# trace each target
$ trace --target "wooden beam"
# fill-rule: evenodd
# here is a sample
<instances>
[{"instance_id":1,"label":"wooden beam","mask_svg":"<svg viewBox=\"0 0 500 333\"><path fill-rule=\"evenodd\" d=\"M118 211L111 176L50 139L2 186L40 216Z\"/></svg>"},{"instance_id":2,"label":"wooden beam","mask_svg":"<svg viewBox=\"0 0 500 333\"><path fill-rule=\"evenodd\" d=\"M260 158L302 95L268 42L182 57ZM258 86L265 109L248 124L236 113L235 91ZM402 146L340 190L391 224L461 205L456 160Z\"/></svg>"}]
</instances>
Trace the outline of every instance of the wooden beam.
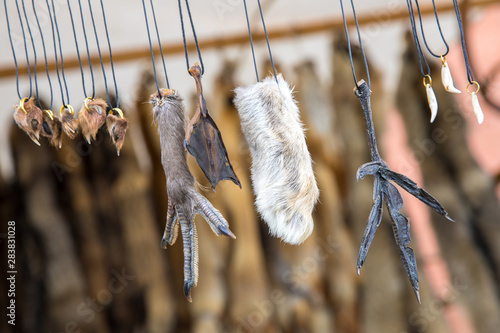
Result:
<instances>
[{"instance_id":1,"label":"wooden beam","mask_svg":"<svg viewBox=\"0 0 500 333\"><path fill-rule=\"evenodd\" d=\"M286 38L303 35L311 34L343 28L343 22L341 18L334 18L323 20L315 20L311 22L301 23L294 25L289 25L268 29L268 35L270 39L275 39ZM199 41L199 45L201 49L207 49L220 48L248 43L248 33L246 32L231 34L214 38L206 38ZM360 25L364 25L372 23L385 23L397 20L404 19L408 17L407 9L404 7L393 12L388 16L369 14L358 15L358 21ZM150 57L150 51L148 47L134 49L118 50L113 51L113 63L127 62ZM163 48L164 54L176 54L184 52L184 48L182 42L174 44L164 43ZM78 57L75 55L71 57L66 56L64 63L65 70L79 68ZM15 68L11 65L4 66L0 66L0 78L16 76ZM468 6L484 6L500 2L497 0L478 0L474 1L468 1ZM452 3L438 5L438 9L439 13L455 10ZM421 6L421 11L422 15L434 14L432 5ZM263 32L254 32L253 39L257 42L265 39ZM28 73L28 69L27 65L22 65L18 67L19 75L24 75ZM97 65L101 63L97 54L92 54L91 59L92 65ZM56 69L55 61L49 61L48 68L51 72ZM103 55L103 61L108 64L110 60L109 55ZM195 43L190 43L187 45L189 50L195 50ZM160 54L159 47L154 47L153 51L155 56ZM354 20L350 17L347 21L347 25L354 25ZM82 61L82 65L89 66L85 56L85 61Z\"/></svg>"}]
</instances>

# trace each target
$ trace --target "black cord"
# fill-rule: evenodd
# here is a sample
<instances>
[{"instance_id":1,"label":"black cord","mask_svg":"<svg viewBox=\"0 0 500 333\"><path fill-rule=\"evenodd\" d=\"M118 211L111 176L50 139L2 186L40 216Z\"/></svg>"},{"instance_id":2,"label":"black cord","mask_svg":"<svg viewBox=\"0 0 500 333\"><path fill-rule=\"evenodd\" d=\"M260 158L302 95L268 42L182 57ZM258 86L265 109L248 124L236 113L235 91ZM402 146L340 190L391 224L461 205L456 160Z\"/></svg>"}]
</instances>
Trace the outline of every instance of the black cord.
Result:
<instances>
[{"instance_id":1,"label":"black cord","mask_svg":"<svg viewBox=\"0 0 500 333\"><path fill-rule=\"evenodd\" d=\"M146 9L145 2L146 1L142 0L143 7L147 32L150 50L154 75L155 80L158 93L158 96L160 99L161 95L158 80L157 75L155 62L154 55L150 33L149 26Z\"/></svg>"},{"instance_id":2,"label":"black cord","mask_svg":"<svg viewBox=\"0 0 500 333\"><path fill-rule=\"evenodd\" d=\"M257 0L258 5L262 23L264 32L265 34L270 59L274 74L276 82L279 85L277 78L276 70L275 67L273 59L269 41L265 23L261 6L260 1L261 0Z\"/></svg>"},{"instance_id":3,"label":"black cord","mask_svg":"<svg viewBox=\"0 0 500 333\"><path fill-rule=\"evenodd\" d=\"M42 29L40 23L39 18L37 12L35 8L35 0L32 0L32 5L34 14L37 24L39 31L42 44L44 57L45 67L47 78L49 84L50 92L50 97L49 110L51 110L53 105L53 89L48 67L48 59L47 55L45 42Z\"/></svg>"},{"instance_id":4,"label":"black cord","mask_svg":"<svg viewBox=\"0 0 500 333\"><path fill-rule=\"evenodd\" d=\"M431 73L430 68L427 61L425 57L419 41L415 23L415 17L411 0L406 0L409 14L411 29L412 29L413 39L416 46L420 67L421 73L423 77L430 76ZM424 62L427 68L427 75L424 71L423 66Z\"/></svg>"},{"instance_id":5,"label":"black cord","mask_svg":"<svg viewBox=\"0 0 500 333\"><path fill-rule=\"evenodd\" d=\"M91 75L92 83L92 94L91 98L94 99L95 97L95 82L93 70L90 55L88 40L85 27L83 11L81 3L81 0L78 0L80 13L80 16L82 24L82 28L85 42L86 46L86 50L88 63ZM88 96L85 92L85 97L89 97Z\"/></svg>"},{"instance_id":6,"label":"black cord","mask_svg":"<svg viewBox=\"0 0 500 333\"><path fill-rule=\"evenodd\" d=\"M56 66L56 71L59 85L60 89L63 106L67 105L64 101L64 92L60 74L59 69L58 53L57 50L56 35L52 14L52 12L50 8L50 5L48 0L46 0L46 2L48 13L50 19L52 32L54 51L54 55Z\"/></svg>"},{"instance_id":7,"label":"black cord","mask_svg":"<svg viewBox=\"0 0 500 333\"><path fill-rule=\"evenodd\" d=\"M18 96L21 101L22 98L20 93L19 84L19 76L17 58L15 53L15 49L13 45L9 17L7 7L7 0L4 0L4 4L6 20L7 27L11 49L13 56L15 66L16 74L16 83ZM28 69L29 71L29 67L28 65Z\"/></svg>"},{"instance_id":8,"label":"black cord","mask_svg":"<svg viewBox=\"0 0 500 333\"><path fill-rule=\"evenodd\" d=\"M154 7L153 2L154 1L150 0L150 3L152 11L153 19L154 21L157 38L157 40L159 48L163 66L165 78L166 80L167 88L170 89L169 79L168 78L163 51L158 28L155 11Z\"/></svg>"},{"instance_id":9,"label":"black cord","mask_svg":"<svg viewBox=\"0 0 500 333\"><path fill-rule=\"evenodd\" d=\"M467 77L469 84L472 84L474 81L468 57L465 41L463 27L460 11L459 6L457 0L453 0L454 7L456 15L460 33L461 44L467 73Z\"/></svg>"},{"instance_id":10,"label":"black cord","mask_svg":"<svg viewBox=\"0 0 500 333\"><path fill-rule=\"evenodd\" d=\"M110 105L109 101L110 101L107 82L107 79L101 53L99 42L98 35L92 8L91 1L92 0L88 0L89 9L91 17L94 33L96 41L97 48L101 66L102 71L105 85L106 94L108 102Z\"/></svg>"},{"instance_id":11,"label":"black cord","mask_svg":"<svg viewBox=\"0 0 500 333\"><path fill-rule=\"evenodd\" d=\"M426 48L431 55L437 58L441 58L441 56L446 56L449 52L449 46L445 39L441 29L441 27L437 11L436 5L434 0L432 0L434 14L436 21L439 33L444 44L446 48L446 49L444 53L440 55L433 53L427 43L424 32L422 19L420 9L418 2L418 0L415 0L416 7L417 9L422 37L423 40Z\"/></svg>"},{"instance_id":12,"label":"black cord","mask_svg":"<svg viewBox=\"0 0 500 333\"><path fill-rule=\"evenodd\" d=\"M16 4L17 10L22 32L24 44L25 54L27 62L27 64L29 80L30 89L29 90L29 97L33 96L32 95L32 84L31 69L29 57L28 53L26 40L26 36L20 10L19 5L17 0L16 0Z\"/></svg>"},{"instance_id":13,"label":"black cord","mask_svg":"<svg viewBox=\"0 0 500 333\"><path fill-rule=\"evenodd\" d=\"M250 25L247 8L246 1L247 0L243 0L247 25L249 36L252 54L253 59L254 67L255 72L257 81L258 82L260 81L259 78L256 60L254 48L252 35Z\"/></svg>"},{"instance_id":14,"label":"black cord","mask_svg":"<svg viewBox=\"0 0 500 333\"><path fill-rule=\"evenodd\" d=\"M107 41L109 52L110 62L113 80L115 91L116 104L116 108L119 108L119 96L116 78L115 74L114 65L110 40L109 35L106 18L105 13L103 2L103 0L100 0L104 26L106 34ZM109 97L109 95L106 88L107 97L108 99L108 103L111 108L111 103Z\"/></svg>"},{"instance_id":15,"label":"black cord","mask_svg":"<svg viewBox=\"0 0 500 333\"><path fill-rule=\"evenodd\" d=\"M41 107L38 90L37 66L37 56L35 44L33 36L30 25L28 20L27 13L24 0L21 1L24 16L26 23L26 24L30 38L34 56L34 76L35 94L37 101L39 107L42 108Z\"/></svg>"},{"instance_id":16,"label":"black cord","mask_svg":"<svg viewBox=\"0 0 500 333\"><path fill-rule=\"evenodd\" d=\"M81 74L83 91L85 97L88 97L85 86L85 77L82 65L79 48L77 36L75 26L72 10L71 9L70 0L67 0L68 9L71 21L73 34L75 43L78 60Z\"/></svg>"},{"instance_id":17,"label":"black cord","mask_svg":"<svg viewBox=\"0 0 500 333\"><path fill-rule=\"evenodd\" d=\"M65 102L62 86L61 84L61 91L63 106L64 106L71 103L70 102L69 92L65 75L64 68L64 62L62 48L62 44L59 30L57 21L57 17L55 9L54 0L51 0L52 5L53 23L53 29L55 25L55 30L56 30L59 49L60 58L61 62L61 71L65 89L66 93L66 100ZM54 38L54 44L55 52L57 55L55 40ZM52 16L51 18L51 23L52 21Z\"/></svg>"},{"instance_id":18,"label":"black cord","mask_svg":"<svg viewBox=\"0 0 500 333\"><path fill-rule=\"evenodd\" d=\"M202 58L194 25L189 5L188 0L185 0L187 10L188 14L195 43L198 55L200 61L201 71L201 75L205 74L204 73L204 67ZM190 67L189 62L188 54L187 45L185 34L184 23L182 12L181 0L178 0L179 13L181 24L183 40L187 68L188 72Z\"/></svg>"},{"instance_id":19,"label":"black cord","mask_svg":"<svg viewBox=\"0 0 500 333\"><path fill-rule=\"evenodd\" d=\"M364 63L367 76L367 80L368 88L371 89L371 81L370 77L368 64L361 37L358 20L356 14L354 5L352 0L350 1L351 5L355 22L358 37L358 41L362 55ZM345 15L343 6L343 2L344 1L340 0L341 11L343 19L345 33L348 46L348 49L351 67L352 72L354 81L357 89L359 89L358 82L355 72L354 64L349 34Z\"/></svg>"}]
</instances>

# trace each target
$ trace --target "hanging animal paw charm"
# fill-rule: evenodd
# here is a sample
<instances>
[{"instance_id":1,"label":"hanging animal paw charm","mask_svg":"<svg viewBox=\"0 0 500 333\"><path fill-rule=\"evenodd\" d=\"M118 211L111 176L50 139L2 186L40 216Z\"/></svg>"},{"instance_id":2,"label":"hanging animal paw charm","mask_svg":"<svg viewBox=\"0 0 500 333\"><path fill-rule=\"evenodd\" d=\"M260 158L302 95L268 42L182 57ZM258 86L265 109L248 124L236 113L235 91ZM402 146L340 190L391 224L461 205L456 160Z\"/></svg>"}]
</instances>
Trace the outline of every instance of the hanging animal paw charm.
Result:
<instances>
[{"instance_id":1,"label":"hanging animal paw charm","mask_svg":"<svg viewBox=\"0 0 500 333\"><path fill-rule=\"evenodd\" d=\"M191 302L191 289L197 285L198 277L198 262L199 258L197 233L194 218L196 214L202 215L216 235L225 235L235 239L234 234L230 231L228 223L220 213L207 199L197 192L194 186L195 181L187 165L186 154L183 144L188 123L185 113L183 102L177 91L169 89L162 89L150 97L150 101L153 105L153 116L158 125L158 131L160 139L162 163L166 177L168 204L166 224L161 246L166 249L167 244L172 245L175 241L180 227L183 240L184 264L184 285L183 290L187 299Z\"/></svg>"},{"instance_id":2,"label":"hanging animal paw charm","mask_svg":"<svg viewBox=\"0 0 500 333\"><path fill-rule=\"evenodd\" d=\"M74 139L78 133L79 129L79 122L78 118L74 117L74 110L72 106L70 105L65 105L61 107L60 112L60 116L63 129L64 132L70 139Z\"/></svg>"},{"instance_id":3,"label":"hanging animal paw charm","mask_svg":"<svg viewBox=\"0 0 500 333\"><path fill-rule=\"evenodd\" d=\"M35 100L33 97L29 99L24 97L21 101L19 105L15 106L14 119L16 123L30 138L34 142L40 147L39 139L40 133L42 129L43 113L41 109L35 105Z\"/></svg>"},{"instance_id":4,"label":"hanging animal paw charm","mask_svg":"<svg viewBox=\"0 0 500 333\"><path fill-rule=\"evenodd\" d=\"M461 93L461 91L454 87L453 79L451 75L451 72L448 65L445 57L441 56L442 65L441 72L441 76L443 85L446 91L450 92L451 93L457 93L457 94Z\"/></svg>"},{"instance_id":5,"label":"hanging animal paw charm","mask_svg":"<svg viewBox=\"0 0 500 333\"><path fill-rule=\"evenodd\" d=\"M427 98L430 110L431 110L431 116L430 123L434 122L438 112L438 105L436 96L432 88L432 80L430 76L426 75L423 79L423 83L426 89ZM426 82L426 77L428 80L428 82Z\"/></svg>"},{"instance_id":6,"label":"hanging animal paw charm","mask_svg":"<svg viewBox=\"0 0 500 333\"><path fill-rule=\"evenodd\" d=\"M472 105L474 113L477 119L479 124L481 124L484 120L484 115L480 105L479 102L477 94L478 93L480 88L479 84L475 81L471 81L473 82L467 84L467 92L471 95L472 99ZM477 90L472 92L469 91L469 87L472 83L477 85Z\"/></svg>"},{"instance_id":7,"label":"hanging animal paw charm","mask_svg":"<svg viewBox=\"0 0 500 333\"><path fill-rule=\"evenodd\" d=\"M91 139L94 140L99 129L105 123L106 119L107 103L103 100L98 98L96 99L88 98L84 100L84 105L79 112L78 117L82 133L88 143L90 143Z\"/></svg>"},{"instance_id":8,"label":"hanging animal paw charm","mask_svg":"<svg viewBox=\"0 0 500 333\"><path fill-rule=\"evenodd\" d=\"M124 118L122 110L118 108L113 108L109 113L106 119L106 123L108 131L111 137L113 143L117 149L117 155L120 156L120 151L123 145L125 139L125 135L128 128L128 119ZM119 116L112 115L115 111Z\"/></svg>"},{"instance_id":9,"label":"hanging animal paw charm","mask_svg":"<svg viewBox=\"0 0 500 333\"><path fill-rule=\"evenodd\" d=\"M63 126L60 120L55 116L51 110L43 110L43 116L42 129L40 133L43 136L48 138L51 146L61 148L62 142L62 136Z\"/></svg>"}]
</instances>

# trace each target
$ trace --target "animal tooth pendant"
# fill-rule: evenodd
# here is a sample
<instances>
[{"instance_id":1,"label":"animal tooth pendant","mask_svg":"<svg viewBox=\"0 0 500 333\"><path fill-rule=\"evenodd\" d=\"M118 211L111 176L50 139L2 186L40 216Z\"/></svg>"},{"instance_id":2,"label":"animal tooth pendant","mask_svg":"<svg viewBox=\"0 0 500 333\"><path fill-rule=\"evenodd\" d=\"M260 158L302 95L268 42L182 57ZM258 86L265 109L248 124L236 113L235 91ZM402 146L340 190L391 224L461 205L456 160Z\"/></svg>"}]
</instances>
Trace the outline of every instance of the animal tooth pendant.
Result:
<instances>
[{"instance_id":1,"label":"animal tooth pendant","mask_svg":"<svg viewBox=\"0 0 500 333\"><path fill-rule=\"evenodd\" d=\"M71 139L74 139L78 133L79 129L79 122L78 118L74 117L74 108L70 105L63 105L60 110L60 117L64 133Z\"/></svg>"},{"instance_id":2,"label":"animal tooth pendant","mask_svg":"<svg viewBox=\"0 0 500 333\"><path fill-rule=\"evenodd\" d=\"M122 110L118 108L113 108L108 114L106 118L106 123L108 131L111 137L113 143L117 149L117 155L120 156L120 151L123 145L125 139L125 135L128 128L128 119L124 118ZM116 112L119 116L115 116L112 112Z\"/></svg>"},{"instance_id":3,"label":"animal tooth pendant","mask_svg":"<svg viewBox=\"0 0 500 333\"><path fill-rule=\"evenodd\" d=\"M40 147L39 139L42 128L43 117L43 113L41 109L35 105L33 96L31 99L25 98L21 100L19 105L15 106L14 119L16 123L30 138L34 142Z\"/></svg>"},{"instance_id":4,"label":"animal tooth pendant","mask_svg":"<svg viewBox=\"0 0 500 333\"><path fill-rule=\"evenodd\" d=\"M55 116L51 110L43 110L43 116L42 129L40 133L43 136L48 138L50 146L61 148L62 142L62 136L63 126L60 120Z\"/></svg>"},{"instance_id":5,"label":"animal tooth pendant","mask_svg":"<svg viewBox=\"0 0 500 333\"><path fill-rule=\"evenodd\" d=\"M235 91L235 102L241 121L242 131L249 146L252 157L252 172L251 176L253 188L256 198L256 207L268 226L271 234L290 244L299 244L305 241L312 232L314 225L311 213L319 196L319 192L314 175L311 158L306 144L303 126L300 120L299 110L292 94L292 90L282 76L278 74L277 78L269 77L253 85L246 87L238 87Z\"/></svg>"},{"instance_id":6,"label":"animal tooth pendant","mask_svg":"<svg viewBox=\"0 0 500 333\"><path fill-rule=\"evenodd\" d=\"M104 125L106 118L107 105L105 101L99 98L95 99L89 98L85 98L84 105L79 112L78 117L83 136L85 137L86 141L90 144L91 139L95 140L97 132L102 125Z\"/></svg>"},{"instance_id":7,"label":"animal tooth pendant","mask_svg":"<svg viewBox=\"0 0 500 333\"><path fill-rule=\"evenodd\" d=\"M182 99L176 90L168 89L162 89L150 96L150 101L153 105L153 112L154 120L158 125L158 131L161 149L161 159L166 177L166 182L168 201L167 216L165 229L160 245L165 248L169 245L173 245L176 240L179 226L183 240L184 264L184 285L183 290L187 299L191 302L191 289L197 285L198 279L198 241L194 218L196 214L201 214L216 235L225 235L234 239L234 234L230 231L228 223L218 210L203 196L197 192L194 186L195 180L187 165L186 154L183 141L185 137L188 123Z\"/></svg>"},{"instance_id":8,"label":"animal tooth pendant","mask_svg":"<svg viewBox=\"0 0 500 333\"><path fill-rule=\"evenodd\" d=\"M484 120L484 115L480 105L479 102L477 94L478 93L480 88L479 84L475 81L471 81L473 82L467 84L467 92L471 95L472 99L472 105L474 113L477 119L479 124L481 124ZM478 89L474 92L475 91L470 92L468 87L472 84L476 84Z\"/></svg>"},{"instance_id":9,"label":"animal tooth pendant","mask_svg":"<svg viewBox=\"0 0 500 333\"><path fill-rule=\"evenodd\" d=\"M432 80L430 76L431 75L426 75L423 79L423 83L426 89L427 98L430 110L431 110L431 117L430 122L433 123L437 115L438 111L438 106L437 99L434 92L432 88ZM426 77L428 80L428 82L426 82Z\"/></svg>"},{"instance_id":10,"label":"animal tooth pendant","mask_svg":"<svg viewBox=\"0 0 500 333\"><path fill-rule=\"evenodd\" d=\"M461 91L454 87L453 79L451 75L451 72L447 63L446 57L442 56L441 57L442 65L441 72L441 76L443 85L446 91L450 92L451 93L457 93L457 94L461 93Z\"/></svg>"}]
</instances>

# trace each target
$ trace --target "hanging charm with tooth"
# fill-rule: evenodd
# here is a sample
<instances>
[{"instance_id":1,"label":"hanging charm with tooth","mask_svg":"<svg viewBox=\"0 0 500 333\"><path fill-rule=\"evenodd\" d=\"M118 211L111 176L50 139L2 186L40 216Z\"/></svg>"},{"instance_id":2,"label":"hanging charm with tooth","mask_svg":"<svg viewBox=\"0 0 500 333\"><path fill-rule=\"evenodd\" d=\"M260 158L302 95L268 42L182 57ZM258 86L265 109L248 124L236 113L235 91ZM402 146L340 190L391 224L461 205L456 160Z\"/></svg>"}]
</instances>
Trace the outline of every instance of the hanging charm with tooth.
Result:
<instances>
[{"instance_id":1,"label":"hanging charm with tooth","mask_svg":"<svg viewBox=\"0 0 500 333\"><path fill-rule=\"evenodd\" d=\"M106 123L108 131L111 137L113 143L117 149L117 155L120 156L120 151L123 145L125 139L125 135L128 128L128 119L124 117L122 110L119 108L114 108L110 110L106 118ZM116 113L119 115L116 116L112 113Z\"/></svg>"},{"instance_id":2,"label":"hanging charm with tooth","mask_svg":"<svg viewBox=\"0 0 500 333\"><path fill-rule=\"evenodd\" d=\"M479 102L477 94L478 93L480 89L480 84L475 81L471 81L473 82L468 83L466 88L467 92L471 95L472 99L472 105L474 113L477 119L479 124L481 124L484 120L484 115L480 105ZM474 84L478 87L476 91L469 91L469 87Z\"/></svg>"},{"instance_id":3,"label":"hanging charm with tooth","mask_svg":"<svg viewBox=\"0 0 500 333\"><path fill-rule=\"evenodd\" d=\"M425 75L423 79L423 83L426 89L427 98L431 112L431 116L430 123L434 122L438 112L438 106L437 99L434 92L432 88L432 80L430 76L431 75ZM426 79L428 79L428 83L427 81Z\"/></svg>"},{"instance_id":4,"label":"hanging charm with tooth","mask_svg":"<svg viewBox=\"0 0 500 333\"><path fill-rule=\"evenodd\" d=\"M441 71L441 76L443 85L446 91L450 92L451 93L456 93L458 94L462 92L455 87L454 86L453 79L451 75L451 71L450 70L445 56L441 55L442 66Z\"/></svg>"}]
</instances>

